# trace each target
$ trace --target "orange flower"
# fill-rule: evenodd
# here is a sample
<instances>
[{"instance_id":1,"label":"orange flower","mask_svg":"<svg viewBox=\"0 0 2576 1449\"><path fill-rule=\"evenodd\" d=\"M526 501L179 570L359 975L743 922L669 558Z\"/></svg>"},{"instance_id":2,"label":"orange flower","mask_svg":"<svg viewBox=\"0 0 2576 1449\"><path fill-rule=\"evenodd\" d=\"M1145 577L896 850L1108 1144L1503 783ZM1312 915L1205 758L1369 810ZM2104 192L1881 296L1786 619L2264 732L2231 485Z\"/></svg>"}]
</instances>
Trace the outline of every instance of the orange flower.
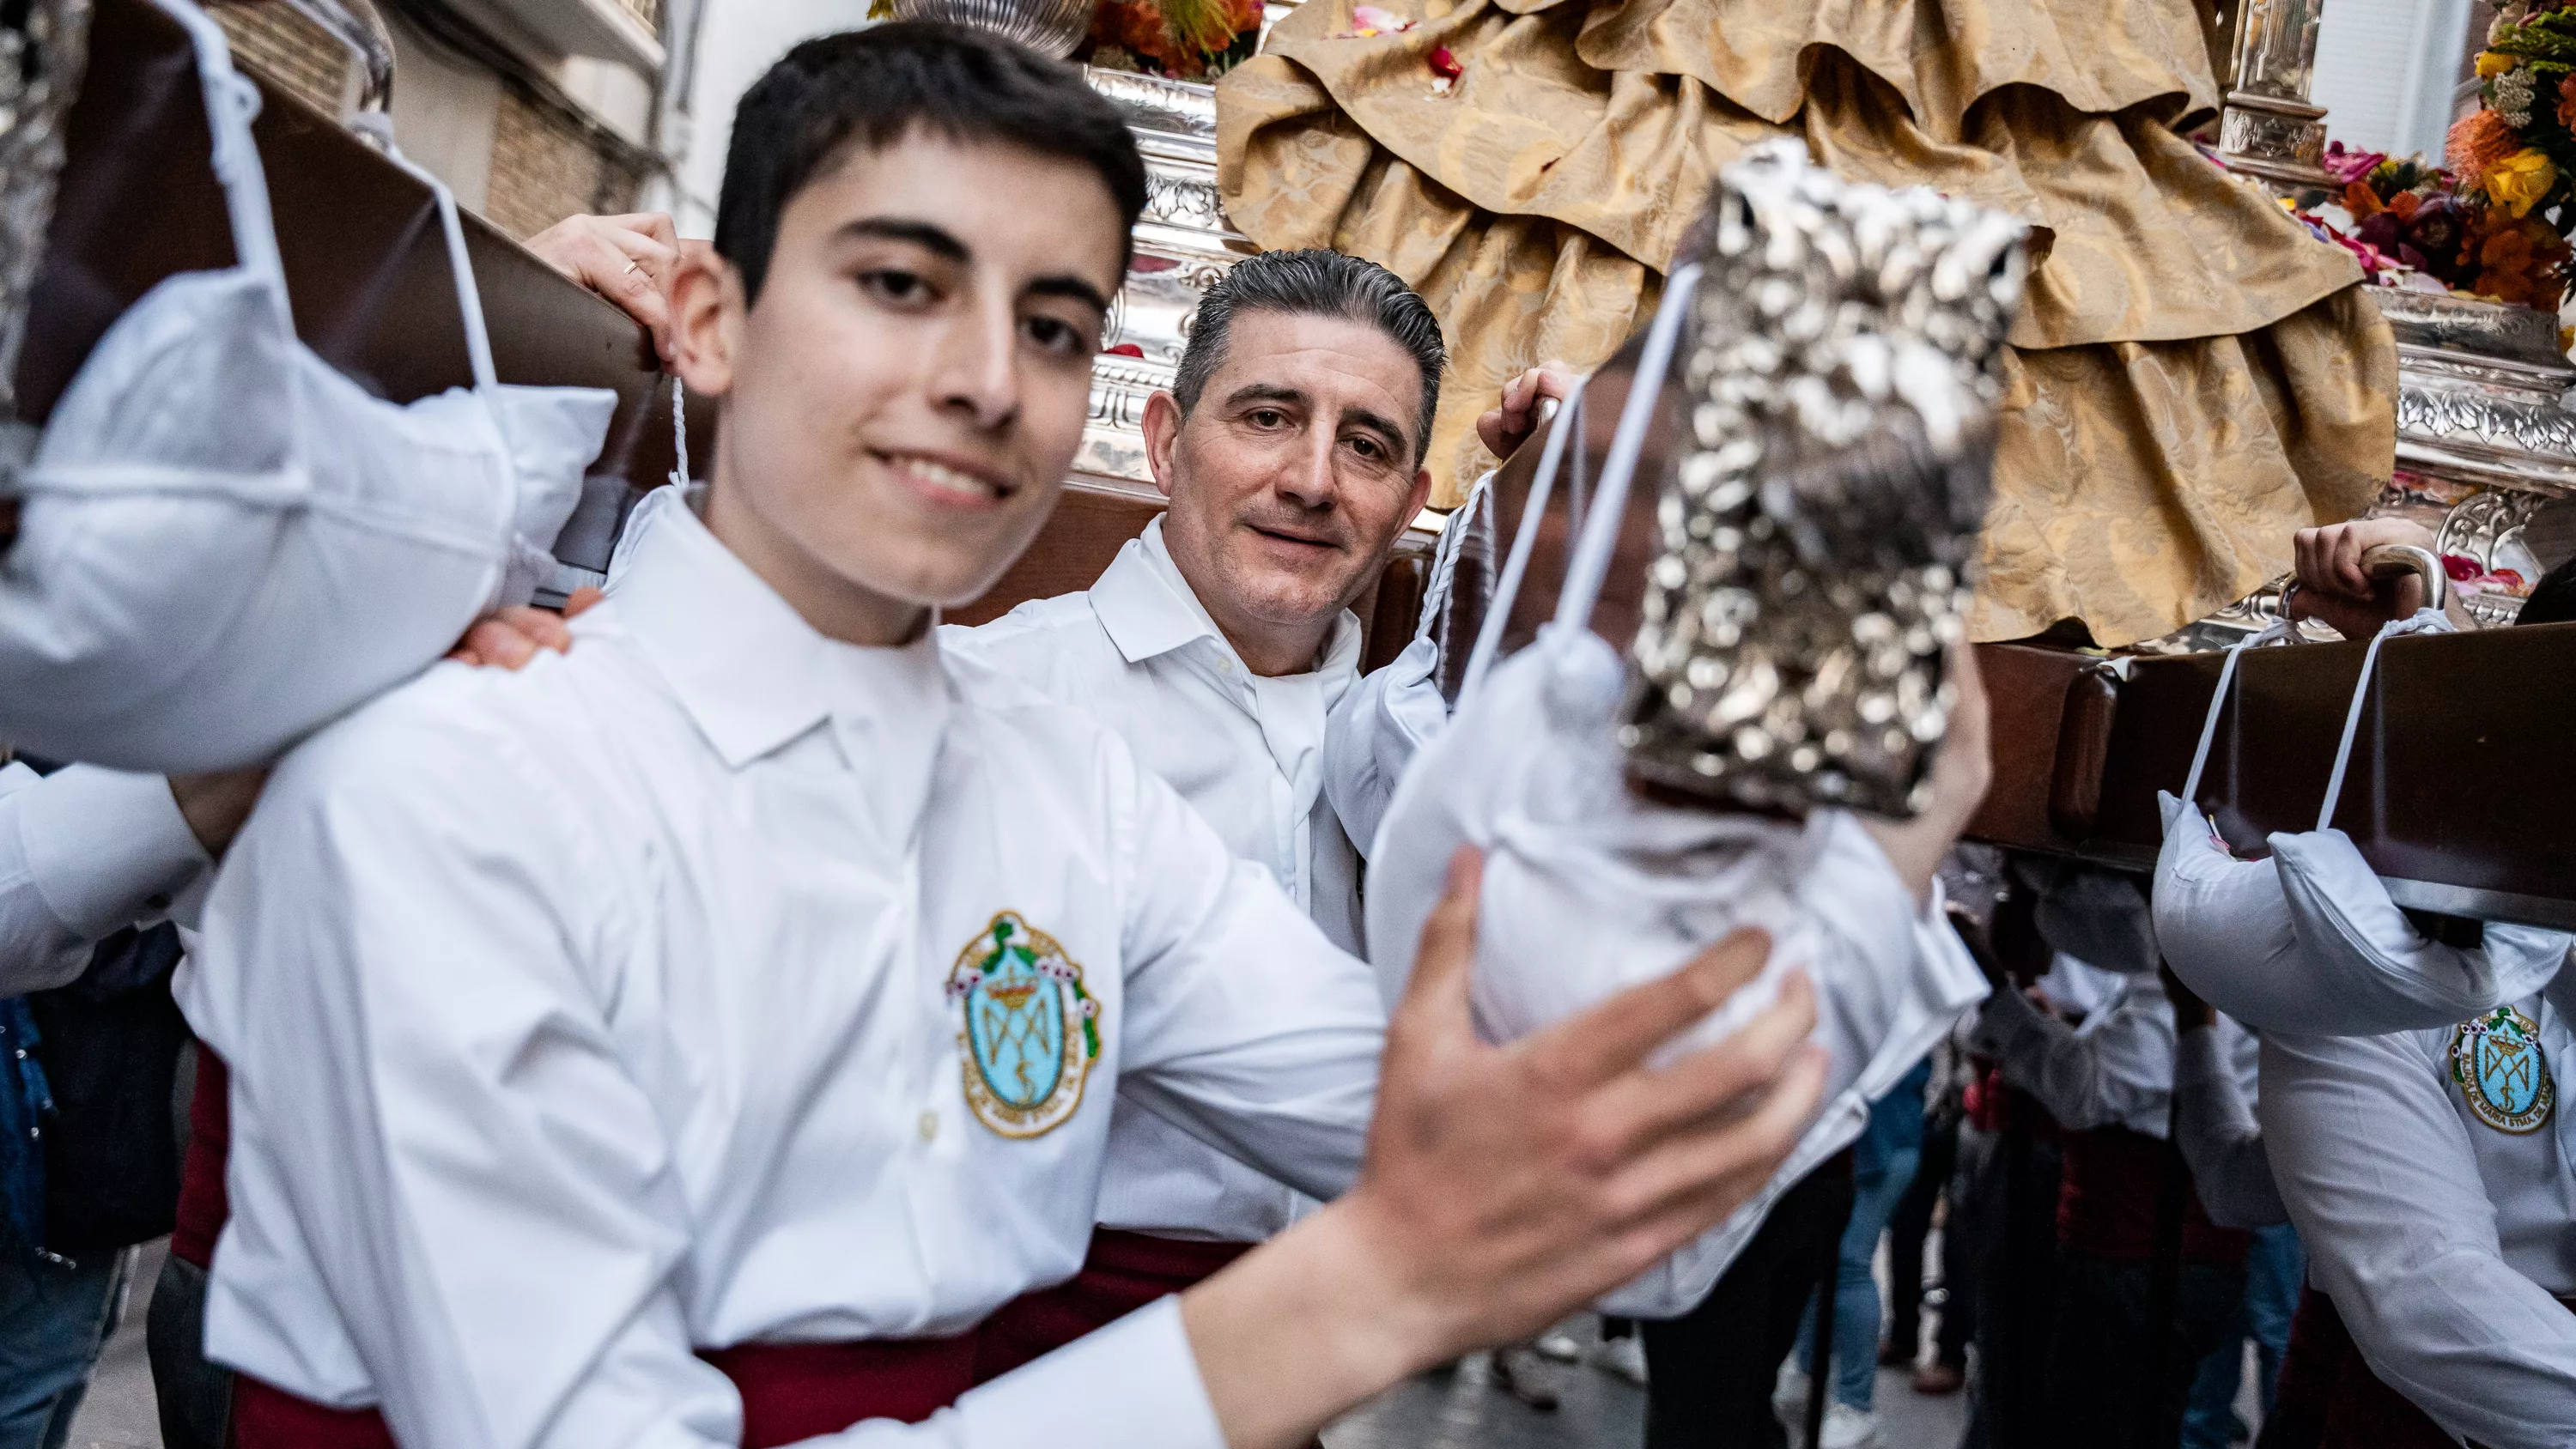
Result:
<instances>
[{"instance_id":1,"label":"orange flower","mask_svg":"<svg viewBox=\"0 0 2576 1449\"><path fill-rule=\"evenodd\" d=\"M2498 164L2522 149L2522 141L2496 112L2482 107L2454 124L2447 135L2445 161L2450 170L2463 177L2481 177Z\"/></svg>"},{"instance_id":2,"label":"orange flower","mask_svg":"<svg viewBox=\"0 0 2576 1449\"><path fill-rule=\"evenodd\" d=\"M2370 186L2364 182L2354 182L2345 187L2341 200L2345 209L2356 223L2386 209Z\"/></svg>"},{"instance_id":3,"label":"orange flower","mask_svg":"<svg viewBox=\"0 0 2576 1449\"><path fill-rule=\"evenodd\" d=\"M2571 254L2568 244L2537 218L2515 218L2490 208L2472 239L2471 250L2480 270L2471 288L2478 295L2555 312L2565 295Z\"/></svg>"},{"instance_id":4,"label":"orange flower","mask_svg":"<svg viewBox=\"0 0 2576 1449\"><path fill-rule=\"evenodd\" d=\"M2400 193L2386 204L2385 209L2397 216L2402 221L2412 221L2424 199L2420 193L2410 191Z\"/></svg>"},{"instance_id":5,"label":"orange flower","mask_svg":"<svg viewBox=\"0 0 2576 1449\"><path fill-rule=\"evenodd\" d=\"M2576 72L2572 72L2561 80L2558 90L2559 96L2556 110L2557 118L2562 126L2576 128Z\"/></svg>"}]
</instances>

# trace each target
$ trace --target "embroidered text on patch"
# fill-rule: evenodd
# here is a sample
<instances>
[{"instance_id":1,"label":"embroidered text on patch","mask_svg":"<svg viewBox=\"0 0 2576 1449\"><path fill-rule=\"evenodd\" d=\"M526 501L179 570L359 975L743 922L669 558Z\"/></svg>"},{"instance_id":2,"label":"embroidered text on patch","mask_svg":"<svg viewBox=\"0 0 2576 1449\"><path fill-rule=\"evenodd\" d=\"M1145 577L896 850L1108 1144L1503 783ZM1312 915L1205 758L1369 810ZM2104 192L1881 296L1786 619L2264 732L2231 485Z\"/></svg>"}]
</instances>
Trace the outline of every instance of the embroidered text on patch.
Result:
<instances>
[{"instance_id":1,"label":"embroidered text on patch","mask_svg":"<svg viewBox=\"0 0 2576 1449\"><path fill-rule=\"evenodd\" d=\"M1028 925L1016 912L1004 911L959 952L947 984L947 997L960 1011L958 1036L965 1096L974 1115L995 1133L1012 1138L1034 1138L1063 1123L1078 1109L1089 1066L1099 1056L1099 1004L1084 988L1081 969L1052 937Z\"/></svg>"}]
</instances>

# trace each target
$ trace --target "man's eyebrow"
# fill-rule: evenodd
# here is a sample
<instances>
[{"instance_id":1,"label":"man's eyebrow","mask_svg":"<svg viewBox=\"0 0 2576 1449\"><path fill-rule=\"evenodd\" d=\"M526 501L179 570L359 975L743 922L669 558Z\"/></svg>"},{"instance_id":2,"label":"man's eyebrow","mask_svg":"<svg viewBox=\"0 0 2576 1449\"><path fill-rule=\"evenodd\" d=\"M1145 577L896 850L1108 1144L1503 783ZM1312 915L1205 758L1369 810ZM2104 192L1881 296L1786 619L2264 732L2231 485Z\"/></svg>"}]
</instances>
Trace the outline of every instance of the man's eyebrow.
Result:
<instances>
[{"instance_id":1,"label":"man's eyebrow","mask_svg":"<svg viewBox=\"0 0 2576 1449\"><path fill-rule=\"evenodd\" d=\"M837 229L840 236L856 238L867 237L910 243L952 262L965 263L972 261L972 251L966 243L948 230L932 222L902 217L870 217L847 222Z\"/></svg>"},{"instance_id":2,"label":"man's eyebrow","mask_svg":"<svg viewBox=\"0 0 2576 1449\"><path fill-rule=\"evenodd\" d=\"M1274 383L1253 382L1235 389L1225 400L1228 407L1256 401L1282 403L1303 406L1309 402L1306 393L1293 387Z\"/></svg>"},{"instance_id":3,"label":"man's eyebrow","mask_svg":"<svg viewBox=\"0 0 2576 1449\"><path fill-rule=\"evenodd\" d=\"M1110 309L1109 300L1095 284L1075 274L1062 273L1039 276L1029 283L1026 289L1028 295L1066 297L1085 303L1105 315Z\"/></svg>"}]
</instances>

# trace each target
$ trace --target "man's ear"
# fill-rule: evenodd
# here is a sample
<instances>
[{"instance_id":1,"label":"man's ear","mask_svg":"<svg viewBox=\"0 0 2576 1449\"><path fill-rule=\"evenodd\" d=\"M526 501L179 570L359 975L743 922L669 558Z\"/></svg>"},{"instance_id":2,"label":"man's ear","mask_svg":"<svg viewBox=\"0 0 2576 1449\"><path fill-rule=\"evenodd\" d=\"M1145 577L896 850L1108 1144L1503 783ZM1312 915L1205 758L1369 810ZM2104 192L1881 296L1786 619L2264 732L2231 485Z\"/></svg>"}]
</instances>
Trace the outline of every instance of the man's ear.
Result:
<instances>
[{"instance_id":1,"label":"man's ear","mask_svg":"<svg viewBox=\"0 0 2576 1449\"><path fill-rule=\"evenodd\" d=\"M714 397L730 393L747 308L740 273L709 244L686 244L670 290L671 327L673 339L672 368L691 391Z\"/></svg>"},{"instance_id":2,"label":"man's ear","mask_svg":"<svg viewBox=\"0 0 2576 1449\"><path fill-rule=\"evenodd\" d=\"M1432 475L1427 467L1417 468L1402 517L1404 526L1409 526L1414 518L1419 516L1426 504L1432 481Z\"/></svg>"},{"instance_id":3,"label":"man's ear","mask_svg":"<svg viewBox=\"0 0 2576 1449\"><path fill-rule=\"evenodd\" d=\"M1148 464L1157 488L1168 500L1173 492L1174 458L1184 419L1176 398L1168 390L1158 390L1149 397L1142 419L1142 431L1145 438Z\"/></svg>"}]
</instances>

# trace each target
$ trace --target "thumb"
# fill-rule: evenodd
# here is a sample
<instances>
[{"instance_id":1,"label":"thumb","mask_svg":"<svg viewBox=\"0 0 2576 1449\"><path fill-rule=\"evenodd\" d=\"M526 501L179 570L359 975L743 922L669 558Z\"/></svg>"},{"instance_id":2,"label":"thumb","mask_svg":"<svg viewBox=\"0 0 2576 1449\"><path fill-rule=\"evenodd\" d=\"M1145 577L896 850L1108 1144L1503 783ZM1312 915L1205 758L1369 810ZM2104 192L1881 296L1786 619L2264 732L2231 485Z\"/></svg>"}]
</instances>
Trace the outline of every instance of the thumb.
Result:
<instances>
[{"instance_id":1,"label":"thumb","mask_svg":"<svg viewBox=\"0 0 2576 1449\"><path fill-rule=\"evenodd\" d=\"M1396 1017L1431 1033L1435 1041L1471 1030L1468 987L1475 948L1482 870L1482 853L1473 846L1463 845L1453 854L1442 899L1427 919L1404 996L1398 1007Z\"/></svg>"}]
</instances>

